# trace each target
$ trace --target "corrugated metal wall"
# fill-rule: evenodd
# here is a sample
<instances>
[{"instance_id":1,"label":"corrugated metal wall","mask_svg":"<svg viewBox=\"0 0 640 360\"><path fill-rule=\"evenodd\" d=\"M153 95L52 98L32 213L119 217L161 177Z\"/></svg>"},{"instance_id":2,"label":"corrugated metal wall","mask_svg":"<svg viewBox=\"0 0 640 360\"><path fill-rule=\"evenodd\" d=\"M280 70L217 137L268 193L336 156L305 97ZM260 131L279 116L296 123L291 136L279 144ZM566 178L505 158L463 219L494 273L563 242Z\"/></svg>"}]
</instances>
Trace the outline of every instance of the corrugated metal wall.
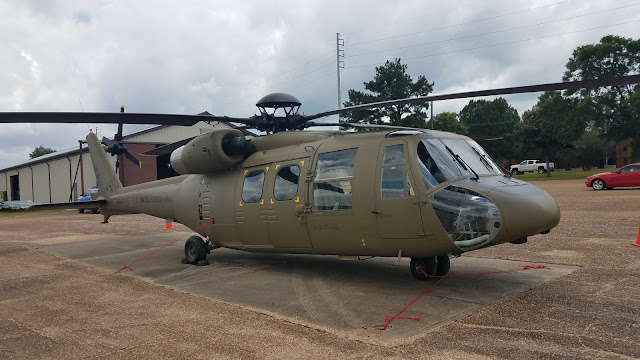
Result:
<instances>
[{"instance_id":1,"label":"corrugated metal wall","mask_svg":"<svg viewBox=\"0 0 640 360\"><path fill-rule=\"evenodd\" d=\"M79 158L78 151L73 151L60 158L53 154L49 157L32 161L18 166L10 170L0 170L0 192L7 191L7 200L16 200L11 198L11 187L10 176L19 175L20 200L30 200L43 203L56 202L67 202L72 191L71 184L76 174ZM212 126L202 121L190 127L174 126L165 126L141 132L140 134L133 134L125 137L125 142L135 142L155 144L172 143L189 137L193 137L212 130ZM86 151L83 155L84 181L84 190L97 185L90 155ZM72 200L81 193L82 187L79 169L76 180L77 186L77 191L73 192ZM214 123L214 128L228 128L226 124ZM111 167L115 168L116 156L110 156ZM134 154L142 161L144 166L144 157Z\"/></svg>"}]
</instances>

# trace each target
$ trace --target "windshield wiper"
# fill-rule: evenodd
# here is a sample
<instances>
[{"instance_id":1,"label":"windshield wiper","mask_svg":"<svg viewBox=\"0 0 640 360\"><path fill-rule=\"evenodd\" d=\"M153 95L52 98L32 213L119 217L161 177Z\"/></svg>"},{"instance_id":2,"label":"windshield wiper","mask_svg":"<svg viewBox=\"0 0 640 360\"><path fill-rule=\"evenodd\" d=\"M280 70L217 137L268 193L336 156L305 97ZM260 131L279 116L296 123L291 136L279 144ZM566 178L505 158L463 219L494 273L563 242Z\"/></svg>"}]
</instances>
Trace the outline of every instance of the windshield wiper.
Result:
<instances>
[{"instance_id":1,"label":"windshield wiper","mask_svg":"<svg viewBox=\"0 0 640 360\"><path fill-rule=\"evenodd\" d=\"M446 144L445 147L446 149L462 167L465 171L469 171L470 170L475 175L475 179L478 180L479 179L479 175L457 154L452 151Z\"/></svg>"},{"instance_id":2,"label":"windshield wiper","mask_svg":"<svg viewBox=\"0 0 640 360\"><path fill-rule=\"evenodd\" d=\"M475 147L471 146L471 147L475 153L479 156L480 160L486 168L492 172L495 170L489 163L487 159L486 160L485 155L481 154Z\"/></svg>"},{"instance_id":3,"label":"windshield wiper","mask_svg":"<svg viewBox=\"0 0 640 360\"><path fill-rule=\"evenodd\" d=\"M487 155L485 154L481 154L476 148L472 146L472 149L479 155L481 160L486 167L490 169L488 170L493 170L488 160L487 159ZM503 175L510 177L512 177L511 173L505 168L501 165L496 163L504 173Z\"/></svg>"}]
</instances>

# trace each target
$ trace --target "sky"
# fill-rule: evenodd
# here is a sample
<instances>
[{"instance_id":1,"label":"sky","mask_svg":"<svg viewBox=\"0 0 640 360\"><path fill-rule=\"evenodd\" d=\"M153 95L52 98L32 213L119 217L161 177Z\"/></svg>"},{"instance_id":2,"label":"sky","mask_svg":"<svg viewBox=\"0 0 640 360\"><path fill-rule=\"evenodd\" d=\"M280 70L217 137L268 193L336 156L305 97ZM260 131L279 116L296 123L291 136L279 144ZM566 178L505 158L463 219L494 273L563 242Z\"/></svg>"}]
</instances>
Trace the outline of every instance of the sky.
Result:
<instances>
[{"instance_id":1,"label":"sky","mask_svg":"<svg viewBox=\"0 0 640 360\"><path fill-rule=\"evenodd\" d=\"M300 113L311 114L337 108L336 33L344 40L344 69L340 69L342 101L348 100L348 89L363 91L363 83L373 79L376 67L396 58L406 64L413 79L421 75L434 82L434 94L536 84L562 81L565 65L576 47L598 43L603 36L612 34L636 39L640 37L640 1L614 0L450 0L446 1L408 0L374 0L352 1L317 0L207 1L121 0L0 0L0 111L47 111L118 112L123 104L127 112L193 114L208 111L215 115L246 117L257 113L255 103L264 95L275 92L291 93L303 103ZM77 140L84 138L90 129L98 129L104 136L113 136L117 126L102 124L0 124L0 169L27 161L29 152L39 146L60 150L77 147ZM507 100L521 114L533 106L540 94L506 95ZM434 113L460 111L470 100L451 100L434 103ZM125 125L125 134L142 128L135 125Z\"/></svg>"}]
</instances>

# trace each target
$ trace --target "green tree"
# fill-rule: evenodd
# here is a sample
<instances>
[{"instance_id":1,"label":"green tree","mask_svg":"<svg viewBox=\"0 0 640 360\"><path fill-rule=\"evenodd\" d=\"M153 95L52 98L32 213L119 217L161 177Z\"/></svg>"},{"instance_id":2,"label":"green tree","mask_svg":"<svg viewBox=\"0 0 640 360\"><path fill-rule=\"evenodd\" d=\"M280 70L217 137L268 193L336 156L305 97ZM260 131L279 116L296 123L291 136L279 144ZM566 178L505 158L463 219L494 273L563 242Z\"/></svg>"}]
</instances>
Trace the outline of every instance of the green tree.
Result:
<instances>
[{"instance_id":1,"label":"green tree","mask_svg":"<svg viewBox=\"0 0 640 360\"><path fill-rule=\"evenodd\" d=\"M581 165L584 170L589 170L599 165L600 160L604 158L610 154L614 144L614 142L606 141L600 137L597 131L591 130L584 132L583 136L575 142L575 151L576 157L580 162Z\"/></svg>"},{"instance_id":2,"label":"green tree","mask_svg":"<svg viewBox=\"0 0 640 360\"><path fill-rule=\"evenodd\" d=\"M468 127L468 132L469 136L478 138L499 137L504 137L504 139L495 141L486 141L478 140L482 145L490 156L498 161L512 159L517 155L518 149L518 143L515 137L516 125L520 122L520 118L516 109L509 105L505 99L501 97L493 100L471 100L461 111L459 117L461 123Z\"/></svg>"},{"instance_id":3,"label":"green tree","mask_svg":"<svg viewBox=\"0 0 640 360\"><path fill-rule=\"evenodd\" d=\"M51 153L55 152L56 151L50 148L45 148L42 146L40 146L36 148L29 154L30 159L32 159Z\"/></svg>"},{"instance_id":4,"label":"green tree","mask_svg":"<svg viewBox=\"0 0 640 360\"><path fill-rule=\"evenodd\" d=\"M454 112L444 112L438 114L434 116L433 123L433 129L461 134L467 134L469 128L459 120L459 115Z\"/></svg>"},{"instance_id":5,"label":"green tree","mask_svg":"<svg viewBox=\"0 0 640 360\"><path fill-rule=\"evenodd\" d=\"M581 46L575 49L566 66L567 69L563 77L563 81L569 81L613 77L640 73L640 40L611 35L602 38L598 44L592 44ZM637 125L640 118L630 110L630 97L638 85L627 85L625 86L613 86L590 89L585 89L568 92L567 94L582 98L592 97L594 103L593 112L595 125L607 140L620 141L630 137L637 140L632 142L634 149L640 149L640 129Z\"/></svg>"},{"instance_id":6,"label":"green tree","mask_svg":"<svg viewBox=\"0 0 640 360\"><path fill-rule=\"evenodd\" d=\"M529 152L533 149L541 151L548 166L550 156L564 149L572 147L572 143L579 139L584 132L588 122L592 103L589 99L567 98L557 91L547 91L541 95L532 109L524 112L522 118L523 123L520 129L523 152ZM551 172L547 172L547 176L551 176Z\"/></svg>"},{"instance_id":7,"label":"green tree","mask_svg":"<svg viewBox=\"0 0 640 360\"><path fill-rule=\"evenodd\" d=\"M434 83L429 83L422 74L414 83L411 76L406 73L407 65L401 63L399 58L394 61L386 61L384 65L376 67L376 74L373 80L364 83L365 92L357 91L352 89L348 92L349 100L344 103L344 107L382 101L399 99L412 97L425 96L432 92ZM352 122L374 124L389 124L399 126L403 126L425 128L426 126L428 104L415 104L395 105L382 108L357 111L341 116L348 121ZM388 118L388 123L383 120Z\"/></svg>"}]
</instances>

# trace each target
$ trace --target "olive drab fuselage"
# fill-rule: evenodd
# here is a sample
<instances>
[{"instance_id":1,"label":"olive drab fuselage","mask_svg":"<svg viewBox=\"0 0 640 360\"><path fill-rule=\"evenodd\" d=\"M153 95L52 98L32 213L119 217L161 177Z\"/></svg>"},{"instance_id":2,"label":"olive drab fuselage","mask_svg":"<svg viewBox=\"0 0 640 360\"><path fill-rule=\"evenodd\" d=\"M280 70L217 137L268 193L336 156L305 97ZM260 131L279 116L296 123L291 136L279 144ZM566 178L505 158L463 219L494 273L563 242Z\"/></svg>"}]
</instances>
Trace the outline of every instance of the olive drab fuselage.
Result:
<instances>
[{"instance_id":1,"label":"olive drab fuselage","mask_svg":"<svg viewBox=\"0 0 640 360\"><path fill-rule=\"evenodd\" d=\"M426 131L327 132L283 132L251 139L257 151L232 168L205 174L191 174L118 189L106 196L108 202L101 209L105 216L134 213L143 213L180 222L206 237L216 246L262 252L421 257L454 254L507 242L516 242L528 236L548 231L559 222L559 207L550 195L534 186L502 174L480 146L467 137L450 133Z\"/></svg>"}]
</instances>

